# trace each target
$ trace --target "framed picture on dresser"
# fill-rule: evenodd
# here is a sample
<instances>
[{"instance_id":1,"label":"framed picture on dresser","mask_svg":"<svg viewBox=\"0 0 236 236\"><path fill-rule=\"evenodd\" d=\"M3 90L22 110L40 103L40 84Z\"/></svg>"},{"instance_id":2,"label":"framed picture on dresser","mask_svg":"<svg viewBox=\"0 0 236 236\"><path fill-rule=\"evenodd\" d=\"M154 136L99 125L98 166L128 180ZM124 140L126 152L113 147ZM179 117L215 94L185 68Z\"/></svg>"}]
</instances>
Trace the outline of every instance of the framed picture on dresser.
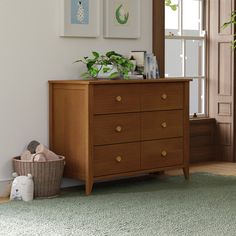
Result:
<instances>
[{"instance_id":1,"label":"framed picture on dresser","mask_svg":"<svg viewBox=\"0 0 236 236\"><path fill-rule=\"evenodd\" d=\"M105 10L104 15L104 37L107 38L129 38L131 39L140 38L141 32L141 1L139 0L104 0L104 5L105 3L104 10Z\"/></svg>"},{"instance_id":2,"label":"framed picture on dresser","mask_svg":"<svg viewBox=\"0 0 236 236\"><path fill-rule=\"evenodd\" d=\"M61 7L60 24L60 36L65 37L98 37L100 33L99 27L100 23L99 18L100 18L99 14L100 10L100 0L60 0Z\"/></svg>"}]
</instances>

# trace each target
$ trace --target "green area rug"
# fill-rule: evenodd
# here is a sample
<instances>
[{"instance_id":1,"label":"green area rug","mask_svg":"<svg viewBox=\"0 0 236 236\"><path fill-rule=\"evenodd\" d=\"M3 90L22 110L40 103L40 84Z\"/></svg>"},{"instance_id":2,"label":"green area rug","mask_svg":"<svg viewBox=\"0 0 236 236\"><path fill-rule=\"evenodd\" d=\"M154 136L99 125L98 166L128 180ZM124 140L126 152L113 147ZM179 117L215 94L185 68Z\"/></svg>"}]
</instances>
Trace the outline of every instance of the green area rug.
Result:
<instances>
[{"instance_id":1,"label":"green area rug","mask_svg":"<svg viewBox=\"0 0 236 236\"><path fill-rule=\"evenodd\" d=\"M69 192L64 192L59 198L48 200L36 200L31 203L17 202L12 202L0 205L0 236L7 236L25 235L30 236L38 235L49 236L69 236L73 235L94 236L123 236L130 235L134 236L171 235L207 235L211 236L216 235L236 235L236 177L228 177L205 174L193 174L189 182L184 180L183 176L177 177L167 177L163 179L159 179L154 177L145 177L99 184L95 185L94 190L92 195L88 197L85 196L82 188Z\"/></svg>"}]
</instances>

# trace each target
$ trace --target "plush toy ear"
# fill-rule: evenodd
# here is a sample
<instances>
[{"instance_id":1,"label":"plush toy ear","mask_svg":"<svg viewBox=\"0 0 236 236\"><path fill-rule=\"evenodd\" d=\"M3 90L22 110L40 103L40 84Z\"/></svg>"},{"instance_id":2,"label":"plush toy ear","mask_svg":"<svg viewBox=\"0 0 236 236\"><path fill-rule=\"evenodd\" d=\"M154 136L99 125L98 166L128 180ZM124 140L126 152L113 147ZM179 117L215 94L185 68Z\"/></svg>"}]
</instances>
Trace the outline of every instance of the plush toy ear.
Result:
<instances>
[{"instance_id":1,"label":"plush toy ear","mask_svg":"<svg viewBox=\"0 0 236 236\"><path fill-rule=\"evenodd\" d=\"M14 179L15 178L19 176L18 175L15 171L12 175Z\"/></svg>"},{"instance_id":2,"label":"plush toy ear","mask_svg":"<svg viewBox=\"0 0 236 236\"><path fill-rule=\"evenodd\" d=\"M26 175L28 176L28 178L32 179L33 178L31 174Z\"/></svg>"}]
</instances>

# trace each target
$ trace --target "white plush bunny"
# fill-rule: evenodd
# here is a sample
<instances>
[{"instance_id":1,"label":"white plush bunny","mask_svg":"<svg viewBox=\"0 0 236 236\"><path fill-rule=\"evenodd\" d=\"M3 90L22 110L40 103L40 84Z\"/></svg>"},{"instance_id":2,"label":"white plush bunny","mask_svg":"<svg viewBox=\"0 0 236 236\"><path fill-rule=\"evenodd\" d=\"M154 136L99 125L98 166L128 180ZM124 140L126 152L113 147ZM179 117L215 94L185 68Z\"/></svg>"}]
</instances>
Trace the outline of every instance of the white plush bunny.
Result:
<instances>
[{"instance_id":1,"label":"white plush bunny","mask_svg":"<svg viewBox=\"0 0 236 236\"><path fill-rule=\"evenodd\" d=\"M34 186L33 179L31 174L28 174L28 176L18 176L18 174L17 173L13 173L13 177L15 178L12 184L10 199L11 200L22 200L28 202L26 201L31 201L33 200L34 190Z\"/></svg>"}]
</instances>

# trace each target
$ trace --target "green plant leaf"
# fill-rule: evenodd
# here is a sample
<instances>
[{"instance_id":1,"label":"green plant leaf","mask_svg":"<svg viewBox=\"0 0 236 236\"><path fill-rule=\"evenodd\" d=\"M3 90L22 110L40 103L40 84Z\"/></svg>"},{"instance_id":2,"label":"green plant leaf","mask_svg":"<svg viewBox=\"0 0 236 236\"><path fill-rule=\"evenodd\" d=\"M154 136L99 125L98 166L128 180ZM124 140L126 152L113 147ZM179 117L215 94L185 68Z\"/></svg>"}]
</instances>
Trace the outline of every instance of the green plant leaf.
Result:
<instances>
[{"instance_id":1,"label":"green plant leaf","mask_svg":"<svg viewBox=\"0 0 236 236\"><path fill-rule=\"evenodd\" d=\"M221 26L221 28L222 30L232 25L232 26L235 25L236 25L236 11L233 11L231 14L231 18ZM236 47L236 41L232 41L232 48L235 49Z\"/></svg>"},{"instance_id":2,"label":"green plant leaf","mask_svg":"<svg viewBox=\"0 0 236 236\"><path fill-rule=\"evenodd\" d=\"M76 60L78 61L74 61L73 64L81 62L84 63L86 63L82 60Z\"/></svg>"},{"instance_id":3,"label":"green plant leaf","mask_svg":"<svg viewBox=\"0 0 236 236\"><path fill-rule=\"evenodd\" d=\"M120 77L120 75L122 75L126 78L133 69L134 65L133 64L129 59L122 55L114 51L110 51L105 54L107 55L100 55L100 53L96 52L92 52L94 58L84 57L84 60L77 60L76 62L84 63L87 67L87 72L83 73L83 77L87 77L85 78L92 77L97 78L98 75L100 71L104 71L102 72L105 73L112 71L112 68L113 68L117 68L117 72L111 73L110 78ZM109 65L113 65L111 69Z\"/></svg>"},{"instance_id":4,"label":"green plant leaf","mask_svg":"<svg viewBox=\"0 0 236 236\"><path fill-rule=\"evenodd\" d=\"M172 4L172 1L170 0L165 0L165 4L168 8L169 7L174 11L176 11L178 7L178 4Z\"/></svg>"},{"instance_id":5,"label":"green plant leaf","mask_svg":"<svg viewBox=\"0 0 236 236\"><path fill-rule=\"evenodd\" d=\"M92 54L94 55L95 59L98 59L100 55L98 52L93 51Z\"/></svg>"},{"instance_id":6,"label":"green plant leaf","mask_svg":"<svg viewBox=\"0 0 236 236\"><path fill-rule=\"evenodd\" d=\"M117 72L112 73L109 77L112 78L116 78L120 76L121 75Z\"/></svg>"},{"instance_id":7,"label":"green plant leaf","mask_svg":"<svg viewBox=\"0 0 236 236\"><path fill-rule=\"evenodd\" d=\"M106 65L111 65L111 64L110 60L105 59L102 61L102 65L108 66Z\"/></svg>"},{"instance_id":8,"label":"green plant leaf","mask_svg":"<svg viewBox=\"0 0 236 236\"><path fill-rule=\"evenodd\" d=\"M177 9L177 5L170 5L171 9L174 11L178 10Z\"/></svg>"},{"instance_id":9,"label":"green plant leaf","mask_svg":"<svg viewBox=\"0 0 236 236\"><path fill-rule=\"evenodd\" d=\"M106 56L109 58L114 55L116 55L115 51L110 51L106 53Z\"/></svg>"},{"instance_id":10,"label":"green plant leaf","mask_svg":"<svg viewBox=\"0 0 236 236\"><path fill-rule=\"evenodd\" d=\"M110 69L112 68L107 67L103 67L102 71L104 72L102 73L106 73L112 70Z\"/></svg>"},{"instance_id":11,"label":"green plant leaf","mask_svg":"<svg viewBox=\"0 0 236 236\"><path fill-rule=\"evenodd\" d=\"M96 62L97 61L93 60L87 63L87 69L89 70L93 67Z\"/></svg>"},{"instance_id":12,"label":"green plant leaf","mask_svg":"<svg viewBox=\"0 0 236 236\"><path fill-rule=\"evenodd\" d=\"M99 70L99 69L95 67L91 67L89 71L88 71L91 76L95 78L98 76Z\"/></svg>"},{"instance_id":13,"label":"green plant leaf","mask_svg":"<svg viewBox=\"0 0 236 236\"><path fill-rule=\"evenodd\" d=\"M81 77L85 79L88 79L90 76L91 75L87 72L85 72L81 74Z\"/></svg>"},{"instance_id":14,"label":"green plant leaf","mask_svg":"<svg viewBox=\"0 0 236 236\"><path fill-rule=\"evenodd\" d=\"M106 53L106 56L109 58L113 57L111 56L115 56L124 57L122 55L117 53L114 51L110 51Z\"/></svg>"}]
</instances>

